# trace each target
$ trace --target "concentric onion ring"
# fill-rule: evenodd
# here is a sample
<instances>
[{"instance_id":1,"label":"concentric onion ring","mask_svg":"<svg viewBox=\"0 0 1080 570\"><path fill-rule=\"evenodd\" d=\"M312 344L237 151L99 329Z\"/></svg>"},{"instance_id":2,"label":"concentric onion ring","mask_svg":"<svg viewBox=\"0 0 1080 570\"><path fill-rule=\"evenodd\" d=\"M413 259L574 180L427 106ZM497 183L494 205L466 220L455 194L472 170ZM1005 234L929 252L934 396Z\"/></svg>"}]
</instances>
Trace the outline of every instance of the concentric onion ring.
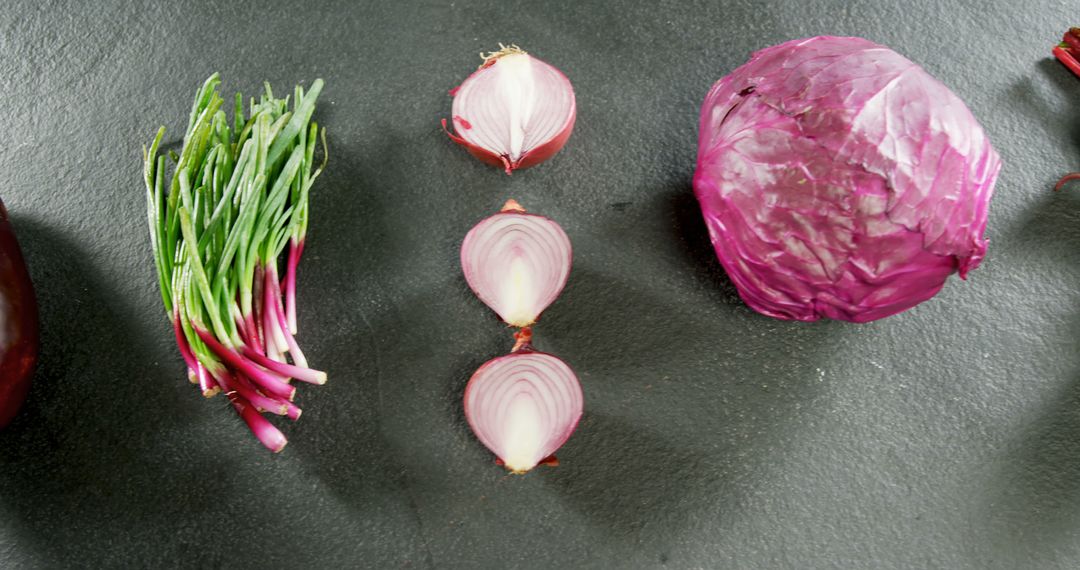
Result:
<instances>
[{"instance_id":1,"label":"concentric onion ring","mask_svg":"<svg viewBox=\"0 0 1080 570\"><path fill-rule=\"evenodd\" d=\"M545 217L527 213L514 201L510 199L500 212L480 222L466 235L461 248L461 264L466 279L472 289L481 300L498 313L501 319L512 326L523 327L532 325L543 311L555 300L565 285L571 268L572 250L568 236L557 223Z\"/></svg>"},{"instance_id":2,"label":"concentric onion ring","mask_svg":"<svg viewBox=\"0 0 1080 570\"><path fill-rule=\"evenodd\" d=\"M502 47L501 51L485 56L485 64L453 91L452 117L455 132L447 134L480 160L504 168L508 175L515 169L530 167L548 159L561 149L571 134L576 118L576 102L572 86L564 74L556 68L529 55L515 46Z\"/></svg>"},{"instance_id":3,"label":"concentric onion ring","mask_svg":"<svg viewBox=\"0 0 1080 570\"><path fill-rule=\"evenodd\" d=\"M562 360L549 354L525 349L488 361L474 373L465 390L464 407L467 420L476 437L503 462L507 468L516 473L524 473L551 456L572 434L583 412L583 395L577 376Z\"/></svg>"}]
</instances>

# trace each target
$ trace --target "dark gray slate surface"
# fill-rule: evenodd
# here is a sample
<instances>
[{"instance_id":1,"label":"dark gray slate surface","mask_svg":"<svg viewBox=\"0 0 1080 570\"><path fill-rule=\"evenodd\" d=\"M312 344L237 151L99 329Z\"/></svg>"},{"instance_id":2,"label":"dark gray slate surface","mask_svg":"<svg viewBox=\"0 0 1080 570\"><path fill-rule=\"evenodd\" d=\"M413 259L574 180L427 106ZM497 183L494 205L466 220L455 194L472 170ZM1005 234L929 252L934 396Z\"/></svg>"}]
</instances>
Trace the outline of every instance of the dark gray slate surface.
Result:
<instances>
[{"instance_id":1,"label":"dark gray slate surface","mask_svg":"<svg viewBox=\"0 0 1080 570\"><path fill-rule=\"evenodd\" d=\"M25 2L0 6L0 194L12 213L39 291L44 328L41 367L23 414L0 437L0 563L2 567L731 568L1080 568L1080 188L1055 196L1049 186L1065 170L1080 167L1080 82L1048 57L1049 47L1078 15L1072 2L878 2L871 1L643 3L460 1L253 5L219 2L155 7ZM710 85L758 48L791 38L827 33L865 36L901 51L950 85L981 119L1005 163L991 212L989 257L966 283L954 279L937 298L907 313L871 325L787 323L759 316L742 306L712 254L688 185L694 164L697 108ZM187 382L155 289L145 227L138 150L164 122L177 137L196 86L213 70L222 71L227 92L256 90L265 78L283 90L321 75L328 83L316 117L330 129L331 164L313 193L311 239L301 274L301 339L312 362L330 372L329 385L301 390L302 420L285 428L291 445L277 457L260 448L221 398L206 402ZM470 226L510 197L561 222L576 245L571 283L538 328L538 346L565 357L581 374L588 409L579 430L560 453L563 466L509 478L471 436L463 419L460 394L472 370L510 347L510 336L465 286L457 264L457 246ZM446 92L478 65L478 52L512 40L565 70L578 91L579 124L566 149L549 164L507 178L448 142L437 125L451 105Z\"/></svg>"}]
</instances>

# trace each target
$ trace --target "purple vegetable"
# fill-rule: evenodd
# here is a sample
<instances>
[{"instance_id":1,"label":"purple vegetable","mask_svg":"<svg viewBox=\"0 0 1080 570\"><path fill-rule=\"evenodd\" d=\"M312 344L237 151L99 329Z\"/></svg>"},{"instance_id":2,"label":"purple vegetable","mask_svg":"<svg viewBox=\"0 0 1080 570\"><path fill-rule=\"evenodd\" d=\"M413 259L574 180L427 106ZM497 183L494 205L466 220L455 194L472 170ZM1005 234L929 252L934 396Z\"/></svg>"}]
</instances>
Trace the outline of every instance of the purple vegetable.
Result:
<instances>
[{"instance_id":1,"label":"purple vegetable","mask_svg":"<svg viewBox=\"0 0 1080 570\"><path fill-rule=\"evenodd\" d=\"M745 302L760 313L779 318L812 321L823 317L865 323L901 312L935 295L954 271L964 278L984 257L987 241L983 238L990 198L1001 163L979 124L960 98L914 63L887 48L859 38L817 37L791 41L754 53L750 61L716 83L707 96L701 112L698 159L694 185L717 255Z\"/></svg>"}]
</instances>

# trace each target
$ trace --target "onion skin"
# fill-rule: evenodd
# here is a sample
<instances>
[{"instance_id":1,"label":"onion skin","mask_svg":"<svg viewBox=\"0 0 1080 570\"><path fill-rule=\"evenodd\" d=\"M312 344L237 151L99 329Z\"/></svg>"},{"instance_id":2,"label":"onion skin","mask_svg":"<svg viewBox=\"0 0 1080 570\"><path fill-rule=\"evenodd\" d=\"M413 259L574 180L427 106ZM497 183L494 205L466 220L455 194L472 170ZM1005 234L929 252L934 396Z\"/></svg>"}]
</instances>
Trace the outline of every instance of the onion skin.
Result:
<instances>
[{"instance_id":1,"label":"onion skin","mask_svg":"<svg viewBox=\"0 0 1080 570\"><path fill-rule=\"evenodd\" d=\"M533 60L554 70L564 81L569 90L571 107L569 115L559 131L550 139L522 154L518 159L514 160L508 155L499 154L467 140L449 129L446 120L442 119L442 127L451 140L465 148L470 154L483 163L502 168L508 176L515 170L527 168L537 165L551 158L561 150L571 136L576 120L576 101L571 84L561 70L534 57L528 56ZM511 48L503 47L503 51L485 57L485 63L457 87L451 90L450 95L455 96L468 83L494 66L503 55L525 54L515 47ZM470 129L471 125L467 118L455 115L453 121L455 130Z\"/></svg>"},{"instance_id":2,"label":"onion skin","mask_svg":"<svg viewBox=\"0 0 1080 570\"><path fill-rule=\"evenodd\" d=\"M505 157L498 155L483 148L475 145L456 135L448 129L446 120L442 119L442 125L444 130L451 140L465 148L470 154L482 162L496 167L503 168L508 175L518 167L508 161Z\"/></svg>"},{"instance_id":3,"label":"onion skin","mask_svg":"<svg viewBox=\"0 0 1080 570\"><path fill-rule=\"evenodd\" d=\"M23 257L2 201L0 201L0 428L5 427L13 418L25 400L37 360L39 337L38 313L36 299Z\"/></svg>"},{"instance_id":4,"label":"onion skin","mask_svg":"<svg viewBox=\"0 0 1080 570\"><path fill-rule=\"evenodd\" d=\"M507 175L512 175L512 171L532 167L548 160L560 151L566 143L572 133L576 118L576 112L565 128L556 137L524 154L517 162L511 162L504 156L496 154L469 142L456 135L447 129L446 120L442 121L443 128L454 142L464 147L472 155L484 163L504 169Z\"/></svg>"},{"instance_id":5,"label":"onion skin","mask_svg":"<svg viewBox=\"0 0 1080 570\"><path fill-rule=\"evenodd\" d=\"M576 108L575 113L571 115L568 123L558 135L547 142L533 149L524 155L511 169L522 169L531 167L539 164L549 159L559 152L564 146L572 133L576 120Z\"/></svg>"},{"instance_id":6,"label":"onion skin","mask_svg":"<svg viewBox=\"0 0 1080 570\"><path fill-rule=\"evenodd\" d=\"M514 352L488 361L473 374L465 388L464 405L466 418L473 432L482 443L497 456L499 463L515 474L524 474L537 465L558 465L554 454L569 438L575 430L583 412L583 394L577 377L566 363L553 355L532 350L528 344ZM546 381L545 388L559 390L552 395L563 396L557 401L546 401L546 415L539 419L541 426L547 428L534 453L524 458L504 456L512 443L502 439L508 435L506 423L498 424L498 411L506 412L505 407L513 405L516 399L491 401L493 397L503 395L512 388L505 387L505 382L529 383L529 388L536 389L536 383L522 373L523 370L553 370L560 374L544 377ZM551 403L558 405L552 409Z\"/></svg>"}]
</instances>

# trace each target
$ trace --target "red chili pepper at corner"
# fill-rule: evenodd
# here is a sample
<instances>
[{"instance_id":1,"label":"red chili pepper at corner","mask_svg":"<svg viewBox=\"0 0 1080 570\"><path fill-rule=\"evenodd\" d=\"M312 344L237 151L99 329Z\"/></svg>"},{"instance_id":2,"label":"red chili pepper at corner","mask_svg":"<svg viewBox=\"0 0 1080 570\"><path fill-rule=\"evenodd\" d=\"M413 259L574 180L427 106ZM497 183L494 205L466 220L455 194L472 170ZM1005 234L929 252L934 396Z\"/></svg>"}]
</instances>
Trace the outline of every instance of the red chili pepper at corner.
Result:
<instances>
[{"instance_id":1,"label":"red chili pepper at corner","mask_svg":"<svg viewBox=\"0 0 1080 570\"><path fill-rule=\"evenodd\" d=\"M13 418L25 400L37 360L39 335L38 314L36 299L23 257L2 201L0 201L0 428L5 427Z\"/></svg>"},{"instance_id":2,"label":"red chili pepper at corner","mask_svg":"<svg viewBox=\"0 0 1080 570\"><path fill-rule=\"evenodd\" d=\"M1071 71L1080 78L1080 27L1072 27L1064 34L1062 42L1055 46L1052 50L1053 55Z\"/></svg>"},{"instance_id":3,"label":"red chili pepper at corner","mask_svg":"<svg viewBox=\"0 0 1080 570\"><path fill-rule=\"evenodd\" d=\"M1052 50L1053 55L1075 75L1080 77L1080 27L1072 27L1064 34L1062 42L1055 46ZM1076 180L1080 180L1080 172L1074 172L1064 176L1055 184L1054 191L1060 191L1068 182Z\"/></svg>"}]
</instances>

